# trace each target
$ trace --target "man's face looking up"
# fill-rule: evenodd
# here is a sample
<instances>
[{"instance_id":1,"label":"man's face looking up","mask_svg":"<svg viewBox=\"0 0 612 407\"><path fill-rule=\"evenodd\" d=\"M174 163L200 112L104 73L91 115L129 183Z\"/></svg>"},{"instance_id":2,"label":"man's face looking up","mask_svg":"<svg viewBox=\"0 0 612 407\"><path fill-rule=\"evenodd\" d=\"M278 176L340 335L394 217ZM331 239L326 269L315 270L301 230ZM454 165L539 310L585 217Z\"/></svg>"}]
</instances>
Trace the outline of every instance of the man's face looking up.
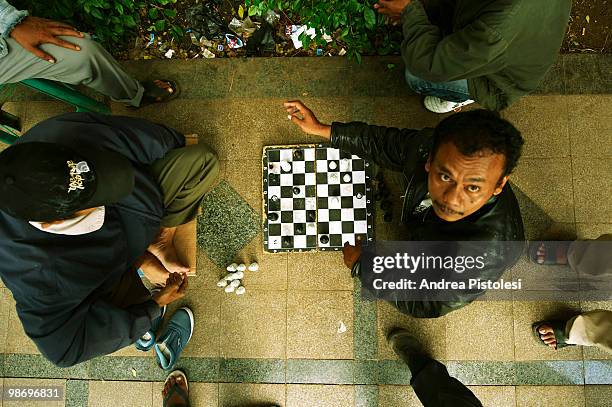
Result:
<instances>
[{"instance_id":1,"label":"man's face looking up","mask_svg":"<svg viewBox=\"0 0 612 407\"><path fill-rule=\"evenodd\" d=\"M437 216L446 221L453 222L468 216L480 209L492 196L500 194L509 176L502 177L505 164L505 156L485 151L479 152L472 156L464 156L452 142L447 142L440 145L434 157L430 157L425 167L428 174L428 186L433 208Z\"/></svg>"}]
</instances>

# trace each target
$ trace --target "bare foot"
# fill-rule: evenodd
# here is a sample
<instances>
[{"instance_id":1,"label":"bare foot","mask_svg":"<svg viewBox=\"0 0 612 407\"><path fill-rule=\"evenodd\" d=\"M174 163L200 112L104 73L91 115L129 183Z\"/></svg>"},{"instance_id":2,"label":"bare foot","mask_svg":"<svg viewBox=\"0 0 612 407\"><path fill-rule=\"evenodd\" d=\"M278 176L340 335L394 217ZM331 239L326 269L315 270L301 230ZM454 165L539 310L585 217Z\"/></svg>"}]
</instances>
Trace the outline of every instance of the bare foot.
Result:
<instances>
[{"instance_id":1,"label":"bare foot","mask_svg":"<svg viewBox=\"0 0 612 407\"><path fill-rule=\"evenodd\" d=\"M187 385L182 376L178 376L169 378L162 391L162 395L164 400L168 394L173 386L176 385L183 390L185 394L189 394L188 393ZM188 400L186 400L182 397L180 393L175 391L170 397L165 404L169 406L178 405L186 405Z\"/></svg>"},{"instance_id":2,"label":"bare foot","mask_svg":"<svg viewBox=\"0 0 612 407\"><path fill-rule=\"evenodd\" d=\"M563 265L567 264L567 255L568 247L567 245L555 244L550 245L547 247L545 243L541 243L538 247L536 255L538 264L544 264L546 257L547 250L555 250L556 264Z\"/></svg>"},{"instance_id":3,"label":"bare foot","mask_svg":"<svg viewBox=\"0 0 612 407\"><path fill-rule=\"evenodd\" d=\"M554 349L556 349L557 343L553 329L553 328L548 325L545 324L540 326L538 330L540 338L545 344Z\"/></svg>"},{"instance_id":4,"label":"bare foot","mask_svg":"<svg viewBox=\"0 0 612 407\"><path fill-rule=\"evenodd\" d=\"M171 272L186 273L190 271L189 267L184 265L179 262L173 240L175 234L176 228L161 228L160 232L156 241L149 246L147 250L160 260L161 263Z\"/></svg>"}]
</instances>

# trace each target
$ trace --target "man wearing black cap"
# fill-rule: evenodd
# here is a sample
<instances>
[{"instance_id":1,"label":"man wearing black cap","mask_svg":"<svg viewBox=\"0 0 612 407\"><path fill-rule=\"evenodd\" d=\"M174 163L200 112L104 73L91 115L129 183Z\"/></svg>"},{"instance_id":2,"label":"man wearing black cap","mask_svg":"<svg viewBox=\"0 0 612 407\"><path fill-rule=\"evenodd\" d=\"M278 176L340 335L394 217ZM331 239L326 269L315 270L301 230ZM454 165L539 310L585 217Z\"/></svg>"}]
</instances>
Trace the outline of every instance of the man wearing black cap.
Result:
<instances>
[{"instance_id":1,"label":"man wearing black cap","mask_svg":"<svg viewBox=\"0 0 612 407\"><path fill-rule=\"evenodd\" d=\"M193 219L196 215L203 196L218 174L218 162L214 153L204 144L185 146L185 137L175 130L137 118L106 116L89 113L70 113L42 122L23 135L17 143L0 153L0 276L15 298L17 311L26 333L36 344L43 355L58 366L70 366L100 355L108 354L137 341L159 318L164 306L184 295L188 279L170 273L187 271L176 260L172 243L174 228ZM152 283L164 287L152 296L136 274L139 268Z\"/></svg>"}]
</instances>

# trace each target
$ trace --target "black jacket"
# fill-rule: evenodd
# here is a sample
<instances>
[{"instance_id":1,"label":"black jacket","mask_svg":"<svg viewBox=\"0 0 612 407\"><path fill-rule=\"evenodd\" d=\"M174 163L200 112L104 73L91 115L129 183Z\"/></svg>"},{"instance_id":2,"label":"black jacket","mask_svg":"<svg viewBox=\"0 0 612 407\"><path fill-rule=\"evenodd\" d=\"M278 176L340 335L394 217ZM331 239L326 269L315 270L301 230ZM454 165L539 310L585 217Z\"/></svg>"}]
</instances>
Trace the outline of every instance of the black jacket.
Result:
<instances>
[{"instance_id":1,"label":"black jacket","mask_svg":"<svg viewBox=\"0 0 612 407\"><path fill-rule=\"evenodd\" d=\"M103 227L92 233L74 236L52 234L36 229L26 221L14 218L0 211L0 276L14 296L17 312L26 333L35 343L42 354L57 366L67 367L97 356L111 353L134 342L151 327L151 322L160 315L160 307L152 300L122 310L101 299L125 272L135 272L134 262L156 238L164 212L162 194L158 184L149 173L148 166L172 149L184 146L184 137L176 131L141 119L84 113L70 113L44 121L31 129L19 139L18 143L38 141L55 142L68 145L88 143L120 153L132 162L135 174L135 187L131 194L115 204L107 205Z\"/></svg>"},{"instance_id":2,"label":"black jacket","mask_svg":"<svg viewBox=\"0 0 612 407\"><path fill-rule=\"evenodd\" d=\"M448 222L438 218L431 209L423 213L414 214L414 210L427 195L427 173L424 168L431 146L433 129L427 128L421 130L401 129L376 126L354 122L345 124L333 122L331 138L332 146L370 160L381 167L402 172L407 182L402 213L402 222L408 233L410 240L421 241L490 241L491 245L487 249L488 253L486 267L479 276L484 279L497 280L508 267L516 263L521 253L515 250L516 245L502 244L507 241L524 241L524 231L518 203L508 183L499 195L493 198L474 214L455 222ZM461 307L470 302L483 293L474 291L469 293L457 293L456 301L394 301L400 311L418 317L438 317Z\"/></svg>"}]
</instances>

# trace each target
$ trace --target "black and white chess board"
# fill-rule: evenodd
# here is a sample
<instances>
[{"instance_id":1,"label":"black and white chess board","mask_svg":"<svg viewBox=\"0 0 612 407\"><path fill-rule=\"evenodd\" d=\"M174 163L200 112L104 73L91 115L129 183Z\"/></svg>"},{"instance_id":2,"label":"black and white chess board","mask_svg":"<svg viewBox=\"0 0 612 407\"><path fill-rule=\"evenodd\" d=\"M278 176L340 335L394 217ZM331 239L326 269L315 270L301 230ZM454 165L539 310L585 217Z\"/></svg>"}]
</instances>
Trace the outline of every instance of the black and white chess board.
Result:
<instances>
[{"instance_id":1,"label":"black and white chess board","mask_svg":"<svg viewBox=\"0 0 612 407\"><path fill-rule=\"evenodd\" d=\"M373 240L373 218L371 212L372 193L370 185L371 175L370 163L356 156L337 149L312 145L264 147L263 165L264 250L271 252L323 250L340 250L345 242L354 245L358 235L364 242Z\"/></svg>"}]
</instances>

